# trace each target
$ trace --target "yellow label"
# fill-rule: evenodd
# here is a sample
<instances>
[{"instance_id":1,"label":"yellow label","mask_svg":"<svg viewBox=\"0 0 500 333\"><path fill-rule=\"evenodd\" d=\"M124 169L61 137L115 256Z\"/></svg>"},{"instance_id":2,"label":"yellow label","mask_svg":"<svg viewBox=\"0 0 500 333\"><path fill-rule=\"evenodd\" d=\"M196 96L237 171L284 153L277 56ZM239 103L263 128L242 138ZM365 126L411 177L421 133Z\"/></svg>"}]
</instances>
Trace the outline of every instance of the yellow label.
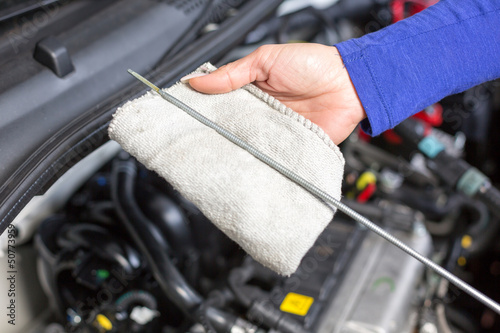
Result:
<instances>
[{"instance_id":1,"label":"yellow label","mask_svg":"<svg viewBox=\"0 0 500 333\"><path fill-rule=\"evenodd\" d=\"M305 316L315 300L311 297L304 295L293 293L288 293L284 299L280 307L281 311L290 313L301 316Z\"/></svg>"}]
</instances>

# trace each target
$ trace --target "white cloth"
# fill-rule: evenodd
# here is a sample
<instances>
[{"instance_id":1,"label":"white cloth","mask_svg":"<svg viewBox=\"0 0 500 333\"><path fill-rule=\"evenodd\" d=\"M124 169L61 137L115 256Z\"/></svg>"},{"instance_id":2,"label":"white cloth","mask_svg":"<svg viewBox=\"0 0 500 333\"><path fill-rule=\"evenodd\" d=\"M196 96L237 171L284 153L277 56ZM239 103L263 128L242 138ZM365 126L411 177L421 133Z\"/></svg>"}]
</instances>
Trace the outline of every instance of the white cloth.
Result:
<instances>
[{"instance_id":1,"label":"white cloth","mask_svg":"<svg viewBox=\"0 0 500 333\"><path fill-rule=\"evenodd\" d=\"M152 91L143 96L127 103L116 112L109 127L109 136L148 168L156 172L170 183L184 196L191 201L220 229L256 260L282 275L289 275L295 272L303 257L332 218L333 211L308 192L251 155L165 100ZM166 91L205 116L235 134L261 151L336 198L340 200L344 161L341 151L320 128L253 85L249 85L227 94L207 95L195 91L187 84L177 83ZM211 64L205 64L197 72L215 70Z\"/></svg>"}]
</instances>

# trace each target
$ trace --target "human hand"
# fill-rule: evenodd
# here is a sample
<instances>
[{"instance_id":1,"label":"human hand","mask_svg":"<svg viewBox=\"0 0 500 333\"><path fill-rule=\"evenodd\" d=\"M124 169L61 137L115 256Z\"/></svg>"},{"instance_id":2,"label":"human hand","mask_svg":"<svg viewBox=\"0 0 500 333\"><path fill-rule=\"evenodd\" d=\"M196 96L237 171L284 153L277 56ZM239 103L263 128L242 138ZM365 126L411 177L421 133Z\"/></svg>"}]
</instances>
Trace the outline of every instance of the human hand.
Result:
<instances>
[{"instance_id":1,"label":"human hand","mask_svg":"<svg viewBox=\"0 0 500 333\"><path fill-rule=\"evenodd\" d=\"M284 104L320 126L330 137L334 143L338 144L347 138L361 120L366 117L365 112L339 54L335 47L316 44L289 44L285 45L267 45L260 47L250 55L221 67L208 75L200 76L186 76L181 81L188 82L196 90L207 94L225 93L239 88L249 83L254 82L256 86L278 99Z\"/></svg>"}]
</instances>

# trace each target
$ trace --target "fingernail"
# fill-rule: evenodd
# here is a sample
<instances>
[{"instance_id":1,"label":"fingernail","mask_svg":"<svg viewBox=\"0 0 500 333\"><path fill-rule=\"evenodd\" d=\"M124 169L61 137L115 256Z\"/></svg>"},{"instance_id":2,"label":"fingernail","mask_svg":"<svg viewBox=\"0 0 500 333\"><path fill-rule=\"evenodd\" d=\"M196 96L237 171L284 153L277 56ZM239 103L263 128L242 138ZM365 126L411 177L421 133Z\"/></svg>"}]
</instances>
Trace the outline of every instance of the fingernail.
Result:
<instances>
[{"instance_id":1,"label":"fingernail","mask_svg":"<svg viewBox=\"0 0 500 333\"><path fill-rule=\"evenodd\" d=\"M207 75L207 73L194 73L185 76L180 79L180 82L185 83L189 82L190 79Z\"/></svg>"}]
</instances>

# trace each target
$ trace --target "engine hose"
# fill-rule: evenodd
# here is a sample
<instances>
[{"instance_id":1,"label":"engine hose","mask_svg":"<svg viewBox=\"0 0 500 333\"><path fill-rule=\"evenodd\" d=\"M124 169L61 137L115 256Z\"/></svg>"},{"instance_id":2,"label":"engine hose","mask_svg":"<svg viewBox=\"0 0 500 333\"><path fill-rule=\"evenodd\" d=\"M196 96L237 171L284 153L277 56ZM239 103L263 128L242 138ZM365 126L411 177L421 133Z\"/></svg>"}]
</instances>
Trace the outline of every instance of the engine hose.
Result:
<instances>
[{"instance_id":1,"label":"engine hose","mask_svg":"<svg viewBox=\"0 0 500 333\"><path fill-rule=\"evenodd\" d=\"M496 216L492 216L489 211L487 206L483 203L479 201L466 200L460 209L466 209L474 212L477 216L457 239L458 244L455 245L461 250L465 248L467 256L477 256L487 249L488 247L495 238L500 226L500 221ZM466 246L462 246L462 240L468 239ZM462 250L456 253L462 254Z\"/></svg>"},{"instance_id":2,"label":"engine hose","mask_svg":"<svg viewBox=\"0 0 500 333\"><path fill-rule=\"evenodd\" d=\"M477 217L464 231L457 234L451 244L449 254L444 267L449 270L453 270L456 265L458 258L462 256L470 257L471 256L476 256L482 253L496 236L496 232L498 231L498 219L490 216L487 206L481 202L476 201L476 202L467 201L462 207L462 209L469 209L477 213Z\"/></svg>"},{"instance_id":3,"label":"engine hose","mask_svg":"<svg viewBox=\"0 0 500 333\"><path fill-rule=\"evenodd\" d=\"M494 187L488 182L487 184L483 185L477 193L477 198L483 202L488 206L492 213L499 217L500 217L500 191Z\"/></svg>"},{"instance_id":4,"label":"engine hose","mask_svg":"<svg viewBox=\"0 0 500 333\"><path fill-rule=\"evenodd\" d=\"M132 304L140 304L152 310L157 310L157 303L155 298L149 293L145 291L141 290L133 290L124 294L117 299L115 303L117 313L118 312L125 311Z\"/></svg>"},{"instance_id":5,"label":"engine hose","mask_svg":"<svg viewBox=\"0 0 500 333\"><path fill-rule=\"evenodd\" d=\"M248 310L247 316L252 322L259 323L283 333L308 333L309 331L304 328L303 325L277 308L274 304L266 300L266 295L260 295L254 288L252 297L245 292L245 284L253 278L259 275L257 266L249 264L233 270L229 277L229 285L231 290L234 294L236 299Z\"/></svg>"},{"instance_id":6,"label":"engine hose","mask_svg":"<svg viewBox=\"0 0 500 333\"><path fill-rule=\"evenodd\" d=\"M421 122L411 118L404 121L394 128L395 133L401 136L403 140L410 144L421 152L426 156L428 168L444 183L456 189L460 192L470 197L475 198L485 203L493 214L500 218L500 191L493 186L489 178L464 160L449 154L446 150L444 145L431 135L426 137L425 133L425 129Z\"/></svg>"},{"instance_id":7,"label":"engine hose","mask_svg":"<svg viewBox=\"0 0 500 333\"><path fill-rule=\"evenodd\" d=\"M166 296L179 308L189 316L193 315L202 302L202 298L185 280L171 261L165 250L159 250L163 247L158 239L159 232L155 227L144 215L139 208L134 197L134 185L137 172L136 164L128 154L122 154L114 161L112 170L111 193L112 199L116 206L118 215L130 236L144 256L150 268L155 279Z\"/></svg>"},{"instance_id":8,"label":"engine hose","mask_svg":"<svg viewBox=\"0 0 500 333\"><path fill-rule=\"evenodd\" d=\"M452 333L447 320L445 312L445 306L443 302L439 302L436 306L436 314L438 325L440 329L440 332L445 333ZM446 295L448 291L449 283L446 279L441 279L437 291L437 295L436 295L439 299L443 299Z\"/></svg>"},{"instance_id":9,"label":"engine hose","mask_svg":"<svg viewBox=\"0 0 500 333\"><path fill-rule=\"evenodd\" d=\"M425 215L427 219L434 220L441 220L451 213L458 210L461 206L471 200L459 194L451 193L449 195L445 205L440 207L441 206L436 205L435 200L429 198L429 196L425 191L417 190L409 186L403 185L399 188L394 190L393 192L384 194L387 198L401 202L415 209L420 211Z\"/></svg>"},{"instance_id":10,"label":"engine hose","mask_svg":"<svg viewBox=\"0 0 500 333\"><path fill-rule=\"evenodd\" d=\"M247 316L250 319L254 322L261 323L268 327L283 333L311 333L306 329L304 328L302 324L281 311L270 301L266 300L259 300L252 303L252 305L248 311Z\"/></svg>"},{"instance_id":11,"label":"engine hose","mask_svg":"<svg viewBox=\"0 0 500 333\"><path fill-rule=\"evenodd\" d=\"M151 186L145 186L139 183L135 190L138 193L137 202L148 219L155 224L165 237L168 243L172 248L173 252L183 254L189 251L195 251L195 247L192 240L192 236L188 224L187 220L180 207L171 200L165 195L156 190Z\"/></svg>"},{"instance_id":12,"label":"engine hose","mask_svg":"<svg viewBox=\"0 0 500 333\"><path fill-rule=\"evenodd\" d=\"M212 307L207 307L205 312L211 328L216 330L218 332L255 332L259 329L256 326L245 320L232 314L224 312Z\"/></svg>"},{"instance_id":13,"label":"engine hose","mask_svg":"<svg viewBox=\"0 0 500 333\"><path fill-rule=\"evenodd\" d=\"M209 313L208 312L208 306L204 303L202 303L198 309L196 313L196 317L198 321L203 327L205 331L205 333L216 333L221 332L221 331L217 331L212 324L208 317Z\"/></svg>"},{"instance_id":14,"label":"engine hose","mask_svg":"<svg viewBox=\"0 0 500 333\"><path fill-rule=\"evenodd\" d=\"M307 7L297 11L293 12L282 17L279 19L285 19L292 16L295 20L291 23L290 28L294 29L313 24L317 21L318 17L314 15L310 15L312 11L321 11L323 18L320 19L322 20L326 17L330 22L328 23L333 24L336 20L343 19L350 19L364 17L369 17L377 5L382 5L389 2L389 0L341 0L326 8L319 10L313 7Z\"/></svg>"},{"instance_id":15,"label":"engine hose","mask_svg":"<svg viewBox=\"0 0 500 333\"><path fill-rule=\"evenodd\" d=\"M481 232L476 233L475 235L471 233L472 238L472 242L470 246L467 250L470 256L476 256L482 254L495 240L499 230L500 230L500 222L499 218L495 217L491 217L488 226Z\"/></svg>"},{"instance_id":16,"label":"engine hose","mask_svg":"<svg viewBox=\"0 0 500 333\"><path fill-rule=\"evenodd\" d=\"M124 242L113 237L109 231L99 225L87 224L77 224L67 228L60 234L57 240L58 245L62 248L70 249L75 247L91 249L97 253L103 258L105 258L119 265L127 274L131 274L134 270L138 268L138 264L133 264L140 261L138 253Z\"/></svg>"},{"instance_id":17,"label":"engine hose","mask_svg":"<svg viewBox=\"0 0 500 333\"><path fill-rule=\"evenodd\" d=\"M474 320L469 312L459 310L451 306L447 306L445 309L445 313L448 323L457 328L463 332L481 332L478 326Z\"/></svg>"},{"instance_id":18,"label":"engine hose","mask_svg":"<svg viewBox=\"0 0 500 333\"><path fill-rule=\"evenodd\" d=\"M461 237L455 237L451 243L449 252L444 264L443 267L448 270L452 272L455 267L458 259L461 256L462 252L461 241Z\"/></svg>"},{"instance_id":19,"label":"engine hose","mask_svg":"<svg viewBox=\"0 0 500 333\"><path fill-rule=\"evenodd\" d=\"M466 249L469 256L476 256L484 252L495 238L500 227L500 219L496 216L490 213L487 205L479 201L469 203L470 208L475 210L479 216L476 221L466 229L465 236L471 236L471 243Z\"/></svg>"},{"instance_id":20,"label":"engine hose","mask_svg":"<svg viewBox=\"0 0 500 333\"><path fill-rule=\"evenodd\" d=\"M253 275L253 270L251 266L245 266L237 269L233 269L230 274L228 280L229 287L240 304L247 308L250 307L254 299L247 295L241 288Z\"/></svg>"},{"instance_id":21,"label":"engine hose","mask_svg":"<svg viewBox=\"0 0 500 333\"><path fill-rule=\"evenodd\" d=\"M259 281L266 285L275 285L277 282L277 274L251 260L247 260L242 267L235 268L229 273L228 284L230 290L233 294L235 299L246 308L249 308L253 302L259 299L267 298L269 296L267 292L263 291L259 286L248 283L252 280Z\"/></svg>"},{"instance_id":22,"label":"engine hose","mask_svg":"<svg viewBox=\"0 0 500 333\"><path fill-rule=\"evenodd\" d=\"M190 43L197 36L199 32L206 24L210 23L209 21L212 16L211 9L212 5L214 4L214 0L208 0L205 5L200 15L194 23L182 36L163 57L160 62L171 57L177 53L184 47Z\"/></svg>"},{"instance_id":23,"label":"engine hose","mask_svg":"<svg viewBox=\"0 0 500 333\"><path fill-rule=\"evenodd\" d=\"M200 15L189 29L189 30L183 33L182 37L177 40L170 50L165 54L159 62L160 63L172 57L192 42L199 34L203 27L210 23L218 23L216 18L224 18L228 9L231 8L235 8L244 2L241 0L233 0L229 1L227 0L223 1L207 0L205 5Z\"/></svg>"}]
</instances>

